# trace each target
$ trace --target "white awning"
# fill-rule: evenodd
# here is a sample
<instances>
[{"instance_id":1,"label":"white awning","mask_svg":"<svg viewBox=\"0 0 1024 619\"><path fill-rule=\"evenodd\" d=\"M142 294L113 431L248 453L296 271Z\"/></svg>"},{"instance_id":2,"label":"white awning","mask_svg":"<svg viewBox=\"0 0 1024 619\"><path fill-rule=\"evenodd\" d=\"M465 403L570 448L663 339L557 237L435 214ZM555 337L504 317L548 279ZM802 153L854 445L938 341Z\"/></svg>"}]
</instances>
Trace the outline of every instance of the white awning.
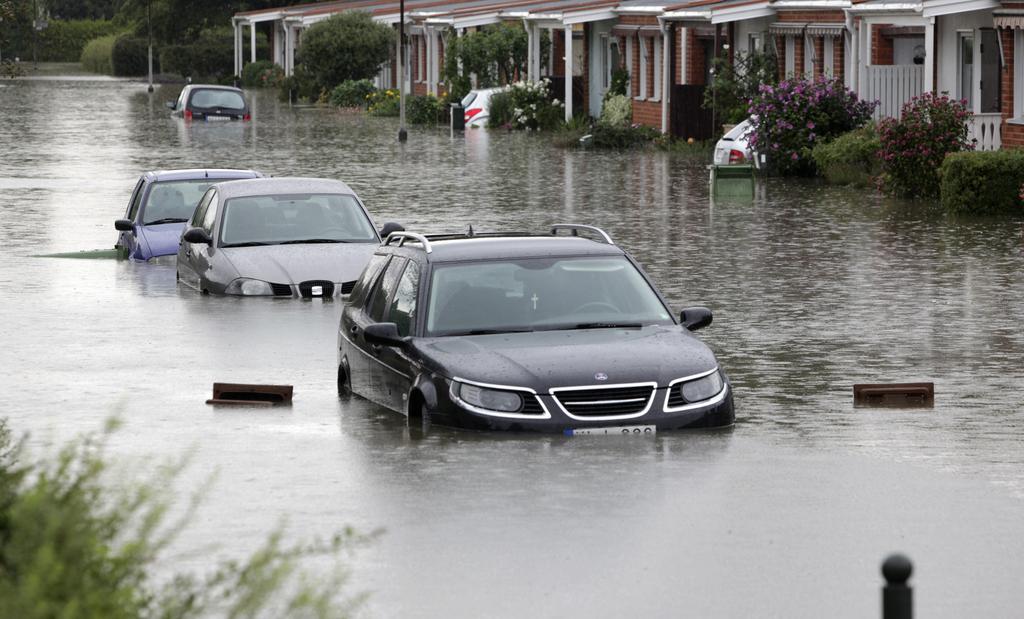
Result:
<instances>
[{"instance_id":1,"label":"white awning","mask_svg":"<svg viewBox=\"0 0 1024 619\"><path fill-rule=\"evenodd\" d=\"M808 25L805 31L807 35L816 36L820 36L837 37L842 36L845 27L843 23L839 22L837 23L813 23Z\"/></svg>"},{"instance_id":2,"label":"white awning","mask_svg":"<svg viewBox=\"0 0 1024 619\"><path fill-rule=\"evenodd\" d=\"M801 35L809 24L801 22L777 22L769 25L769 32L774 35Z\"/></svg>"},{"instance_id":3,"label":"white awning","mask_svg":"<svg viewBox=\"0 0 1024 619\"><path fill-rule=\"evenodd\" d=\"M993 17L993 24L996 28L1019 29L1024 29L1024 15L1005 15L995 14Z\"/></svg>"}]
</instances>

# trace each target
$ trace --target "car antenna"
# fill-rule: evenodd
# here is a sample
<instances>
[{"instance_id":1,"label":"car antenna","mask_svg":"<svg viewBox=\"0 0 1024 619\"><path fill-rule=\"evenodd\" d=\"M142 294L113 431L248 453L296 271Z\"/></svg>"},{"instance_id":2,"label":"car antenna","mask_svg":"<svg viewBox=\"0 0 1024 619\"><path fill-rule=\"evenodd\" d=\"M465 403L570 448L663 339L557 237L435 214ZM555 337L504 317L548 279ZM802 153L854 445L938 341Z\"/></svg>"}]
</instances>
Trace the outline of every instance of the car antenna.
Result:
<instances>
[{"instance_id":1,"label":"car antenna","mask_svg":"<svg viewBox=\"0 0 1024 619\"><path fill-rule=\"evenodd\" d=\"M468 228L466 234L467 237L474 237L474 231L471 223L470 225L469 223Z\"/></svg>"}]
</instances>

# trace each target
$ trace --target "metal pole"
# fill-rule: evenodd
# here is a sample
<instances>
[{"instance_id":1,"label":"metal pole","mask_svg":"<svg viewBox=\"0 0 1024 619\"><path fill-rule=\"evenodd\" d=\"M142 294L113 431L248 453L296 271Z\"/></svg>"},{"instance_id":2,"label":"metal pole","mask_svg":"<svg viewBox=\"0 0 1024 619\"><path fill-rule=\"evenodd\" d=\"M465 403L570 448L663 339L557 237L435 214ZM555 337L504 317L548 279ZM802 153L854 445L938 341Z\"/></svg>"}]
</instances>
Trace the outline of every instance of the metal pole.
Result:
<instances>
[{"instance_id":1,"label":"metal pole","mask_svg":"<svg viewBox=\"0 0 1024 619\"><path fill-rule=\"evenodd\" d=\"M912 589L907 583L913 568L911 561L906 556L899 554L894 554L886 558L882 565L882 573L886 581L882 594L882 619L912 619L913 615L912 602Z\"/></svg>"},{"instance_id":2,"label":"metal pole","mask_svg":"<svg viewBox=\"0 0 1024 619\"><path fill-rule=\"evenodd\" d=\"M407 132L405 126L405 52L404 9L404 0L400 0L400 7L399 42L399 56L398 65L399 81L400 103L400 126L398 136L399 142L405 142L407 139Z\"/></svg>"},{"instance_id":3,"label":"metal pole","mask_svg":"<svg viewBox=\"0 0 1024 619\"><path fill-rule=\"evenodd\" d=\"M153 82L153 54L152 39L151 16L151 0L147 0L147 25L148 47L148 92L152 93L154 91Z\"/></svg>"},{"instance_id":4,"label":"metal pole","mask_svg":"<svg viewBox=\"0 0 1024 619\"><path fill-rule=\"evenodd\" d=\"M37 67L37 40L38 12L36 0L33 0L33 16L32 23L33 45L33 66L35 70Z\"/></svg>"}]
</instances>

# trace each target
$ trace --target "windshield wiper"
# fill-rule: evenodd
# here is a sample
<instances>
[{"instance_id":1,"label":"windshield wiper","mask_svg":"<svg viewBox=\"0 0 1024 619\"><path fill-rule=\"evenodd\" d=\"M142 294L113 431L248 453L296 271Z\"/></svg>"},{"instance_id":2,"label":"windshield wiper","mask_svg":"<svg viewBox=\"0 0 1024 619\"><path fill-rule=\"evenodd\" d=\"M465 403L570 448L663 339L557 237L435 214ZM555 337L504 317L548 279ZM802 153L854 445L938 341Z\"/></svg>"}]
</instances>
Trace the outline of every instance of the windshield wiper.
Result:
<instances>
[{"instance_id":1,"label":"windshield wiper","mask_svg":"<svg viewBox=\"0 0 1024 619\"><path fill-rule=\"evenodd\" d=\"M297 244L330 243L346 243L350 241L338 239L318 238L311 239L304 239L284 241L280 242L281 245L290 244Z\"/></svg>"},{"instance_id":2,"label":"windshield wiper","mask_svg":"<svg viewBox=\"0 0 1024 619\"><path fill-rule=\"evenodd\" d=\"M532 332L534 329L526 328L496 328L492 329L476 329L472 330L451 332L442 335L449 336L482 335L512 333Z\"/></svg>"},{"instance_id":3,"label":"windshield wiper","mask_svg":"<svg viewBox=\"0 0 1024 619\"><path fill-rule=\"evenodd\" d=\"M263 242L251 241L249 242L243 242L237 243L225 244L220 247L224 248L243 247L262 246L271 245L271 243Z\"/></svg>"},{"instance_id":4,"label":"windshield wiper","mask_svg":"<svg viewBox=\"0 0 1024 619\"><path fill-rule=\"evenodd\" d=\"M644 326L640 323L614 322L593 322L589 323L580 323L573 326L572 329L586 329L609 328L641 328Z\"/></svg>"},{"instance_id":5,"label":"windshield wiper","mask_svg":"<svg viewBox=\"0 0 1024 619\"><path fill-rule=\"evenodd\" d=\"M169 218L165 218L152 221L148 221L143 224L145 225L154 225L172 223L182 223L188 221L187 218L175 218L171 217Z\"/></svg>"}]
</instances>

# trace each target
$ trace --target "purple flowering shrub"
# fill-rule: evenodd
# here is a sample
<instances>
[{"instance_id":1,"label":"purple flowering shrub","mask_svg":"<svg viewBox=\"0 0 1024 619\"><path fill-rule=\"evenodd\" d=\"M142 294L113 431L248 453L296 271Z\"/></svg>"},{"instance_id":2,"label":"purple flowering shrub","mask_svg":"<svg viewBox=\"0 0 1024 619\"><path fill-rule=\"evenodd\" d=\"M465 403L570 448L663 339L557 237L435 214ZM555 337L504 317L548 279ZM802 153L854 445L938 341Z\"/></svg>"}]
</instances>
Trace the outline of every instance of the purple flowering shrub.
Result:
<instances>
[{"instance_id":1,"label":"purple flowering shrub","mask_svg":"<svg viewBox=\"0 0 1024 619\"><path fill-rule=\"evenodd\" d=\"M902 197L938 197L940 192L940 181L939 170L947 154L965 150L973 150L975 144L967 139L968 123L972 116L964 101L926 93L912 99L902 107L901 119L884 119L878 126L881 148L879 152L883 168L882 185L887 192Z\"/></svg>"},{"instance_id":2,"label":"purple flowering shrub","mask_svg":"<svg viewBox=\"0 0 1024 619\"><path fill-rule=\"evenodd\" d=\"M785 175L802 175L815 174L816 168L811 153L815 145L862 126L870 119L876 103L859 100L856 94L844 87L840 80L820 77L813 80L799 78L786 80L775 86L763 84L754 98L750 101L749 112L755 119L755 128L750 137L751 148L759 154L767 156L767 163L774 172Z\"/></svg>"}]
</instances>

